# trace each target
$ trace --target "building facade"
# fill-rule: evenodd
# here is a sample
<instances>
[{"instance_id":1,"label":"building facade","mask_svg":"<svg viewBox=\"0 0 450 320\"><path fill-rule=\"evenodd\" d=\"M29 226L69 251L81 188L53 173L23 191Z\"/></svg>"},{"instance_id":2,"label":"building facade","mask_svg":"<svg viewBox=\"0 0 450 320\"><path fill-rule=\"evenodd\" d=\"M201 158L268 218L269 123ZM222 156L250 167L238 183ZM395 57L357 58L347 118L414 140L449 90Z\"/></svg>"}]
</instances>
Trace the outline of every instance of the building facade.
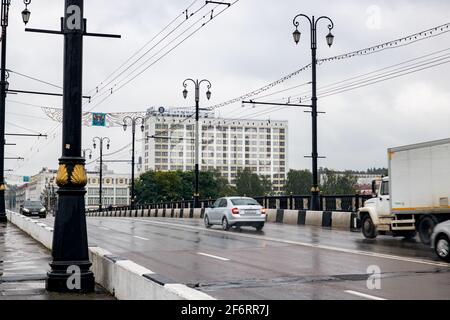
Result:
<instances>
[{"instance_id":1,"label":"building facade","mask_svg":"<svg viewBox=\"0 0 450 320\"><path fill-rule=\"evenodd\" d=\"M103 173L102 198L103 206L116 205L118 206L130 204L130 193L131 175L115 173L104 165ZM57 170L43 168L39 173L29 178L30 182L17 187L15 198L16 198L16 210L25 202L29 200L36 201L41 201L41 196L46 189L55 192L59 189L56 183ZM88 209L93 208L97 208L99 204L99 177L98 168L94 171L87 171L88 183L86 187L85 204Z\"/></svg>"},{"instance_id":2,"label":"building facade","mask_svg":"<svg viewBox=\"0 0 450 320\"><path fill-rule=\"evenodd\" d=\"M218 169L231 185L235 185L237 172L246 168L259 175L268 177L273 185L273 192L278 193L282 192L285 183L288 165L288 121L270 121L215 118L213 112L201 112L200 117L200 170ZM193 170L195 162L195 119L192 115L192 110L180 109L150 108L147 112L145 135L155 138L144 139L143 146L143 157L142 170L171 171L179 170L186 171Z\"/></svg>"}]
</instances>

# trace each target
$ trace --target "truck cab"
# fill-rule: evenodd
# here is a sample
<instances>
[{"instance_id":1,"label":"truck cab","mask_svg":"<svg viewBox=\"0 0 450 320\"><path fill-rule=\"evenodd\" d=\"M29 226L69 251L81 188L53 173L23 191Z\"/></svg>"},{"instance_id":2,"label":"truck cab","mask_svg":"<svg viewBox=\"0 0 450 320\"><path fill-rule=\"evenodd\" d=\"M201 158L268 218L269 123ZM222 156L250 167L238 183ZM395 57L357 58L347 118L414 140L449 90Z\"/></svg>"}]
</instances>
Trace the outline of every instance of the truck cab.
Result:
<instances>
[{"instance_id":1,"label":"truck cab","mask_svg":"<svg viewBox=\"0 0 450 320\"><path fill-rule=\"evenodd\" d=\"M382 177L384 178L372 181L372 190L373 198L366 201L363 207L358 209L358 217L361 223L362 232L365 237L369 239L375 239L379 234L384 235L389 234L395 236L399 236L408 238L412 238L416 236L415 225L415 220L410 218L409 216L399 217L391 212L390 189L390 182L389 177Z\"/></svg>"}]
</instances>

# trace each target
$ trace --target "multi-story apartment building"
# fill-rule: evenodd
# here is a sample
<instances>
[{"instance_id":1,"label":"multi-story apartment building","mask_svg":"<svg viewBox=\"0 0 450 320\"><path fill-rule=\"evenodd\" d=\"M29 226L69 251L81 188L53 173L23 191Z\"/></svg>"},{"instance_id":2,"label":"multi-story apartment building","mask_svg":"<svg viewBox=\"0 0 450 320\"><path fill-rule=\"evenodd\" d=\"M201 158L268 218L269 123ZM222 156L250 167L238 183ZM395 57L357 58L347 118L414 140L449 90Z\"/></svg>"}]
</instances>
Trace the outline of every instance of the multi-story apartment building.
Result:
<instances>
[{"instance_id":1,"label":"multi-story apartment building","mask_svg":"<svg viewBox=\"0 0 450 320\"><path fill-rule=\"evenodd\" d=\"M200 151L200 170L218 169L230 183L234 184L238 170L249 168L256 174L269 177L273 185L273 191L277 193L283 191L288 165L287 149L288 141L288 121L271 121L215 118L213 112L201 112L200 117L201 132ZM155 137L151 139L144 139L143 146L143 159L142 170L170 171L175 170L193 170L195 161L195 119L192 115L192 110L180 109L150 108L147 112L145 131L146 136Z\"/></svg>"},{"instance_id":2,"label":"multi-story apartment building","mask_svg":"<svg viewBox=\"0 0 450 320\"><path fill-rule=\"evenodd\" d=\"M130 201L130 189L131 179L130 174L123 174L115 173L104 166L103 172L102 201L104 206L115 205L128 205ZM57 170L44 168L39 173L29 178L31 182L18 187L16 193L16 208L19 208L25 201L30 200L39 201L43 192L46 188L54 190L56 192L58 188L56 184L56 178ZM87 208L94 208L98 207L99 201L99 179L98 168L94 171L88 171L88 182L86 189L85 204Z\"/></svg>"},{"instance_id":3,"label":"multi-story apartment building","mask_svg":"<svg viewBox=\"0 0 450 320\"><path fill-rule=\"evenodd\" d=\"M131 174L123 174L115 173L111 170L108 170L106 166L103 166L102 200L102 204L105 208L110 205L114 205L121 206L130 204L130 194ZM97 168L96 172L88 172L88 183L85 190L87 190L85 203L87 208L97 208L99 204L99 192L100 190L99 185L100 181Z\"/></svg>"}]
</instances>

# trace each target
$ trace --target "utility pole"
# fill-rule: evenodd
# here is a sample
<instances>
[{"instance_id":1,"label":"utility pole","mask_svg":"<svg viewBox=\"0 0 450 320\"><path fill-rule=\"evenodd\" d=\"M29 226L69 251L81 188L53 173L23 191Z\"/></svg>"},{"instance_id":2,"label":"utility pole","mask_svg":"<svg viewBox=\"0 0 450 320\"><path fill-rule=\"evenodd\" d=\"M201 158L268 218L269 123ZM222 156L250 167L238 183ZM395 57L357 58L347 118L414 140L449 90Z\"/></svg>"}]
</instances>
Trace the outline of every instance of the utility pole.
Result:
<instances>
[{"instance_id":1,"label":"utility pole","mask_svg":"<svg viewBox=\"0 0 450 320\"><path fill-rule=\"evenodd\" d=\"M326 41L330 48L333 43L334 37L331 33L331 30L335 27L333 22L329 17L323 16L316 19L313 15L311 18L304 14L300 14L294 17L293 23L296 28L293 34L295 43L298 44L300 40L301 34L298 30L299 22L296 20L301 17L307 19L310 25L310 32L312 64L312 103L311 107L312 123L312 152L311 156L312 160L312 172L313 178L311 192L311 204L310 206L311 210L320 210L320 190L319 186L318 163L319 156L318 152L317 133L317 118L318 114L317 107L317 79L316 74L317 60L316 56L317 48L317 25L320 20L325 19L331 23L328 26L329 32L326 37Z\"/></svg>"},{"instance_id":2,"label":"utility pole","mask_svg":"<svg viewBox=\"0 0 450 320\"><path fill-rule=\"evenodd\" d=\"M141 117L132 117L128 116L123 119L123 128L125 132L127 129L127 123L128 119L131 124L132 128L132 149L131 172L131 199L130 204L132 209L134 209L135 205L136 196L135 195L135 144L136 126L139 120L141 123L141 132L144 132L145 128L145 118Z\"/></svg>"},{"instance_id":3,"label":"utility pole","mask_svg":"<svg viewBox=\"0 0 450 320\"><path fill-rule=\"evenodd\" d=\"M1 56L0 87L0 137L3 141L0 145L0 223L7 222L5 203L5 192L6 188L4 176L4 165L5 127L5 116L6 96L9 85L7 81L6 59L7 49L7 29L9 22L9 11L11 0L1 0ZM32 0L24 0L24 4L26 5L26 9L22 13L23 22L27 24L30 17L30 13L27 8L28 4L30 4Z\"/></svg>"},{"instance_id":4,"label":"utility pole","mask_svg":"<svg viewBox=\"0 0 450 320\"><path fill-rule=\"evenodd\" d=\"M183 96L186 100L188 94L187 87L187 82L193 82L195 86L195 101L196 115L195 119L196 123L195 128L195 167L194 190L194 208L200 208L199 193L199 175L200 167L199 163L200 153L200 134L199 115L200 109L199 105L200 97L200 87L203 82L207 83L208 90L206 93L207 99L210 100L211 96L211 92L210 90L211 86L211 82L205 79L200 81L191 79L186 79L183 83L184 88L183 92Z\"/></svg>"},{"instance_id":5,"label":"utility pole","mask_svg":"<svg viewBox=\"0 0 450 320\"><path fill-rule=\"evenodd\" d=\"M87 177L85 166L85 160L82 156L82 93L83 53L83 36L108 37L117 38L121 36L87 33L87 22L84 18L84 0L65 0L63 17L60 31L35 29L24 29L29 32L64 35L64 65L63 98L62 145L62 156L59 160L59 166L56 179L59 197L57 214L56 214L54 226L51 270L47 275L46 287L47 291L78 293L86 293L93 292L95 287L94 274L90 270L91 264L89 257L85 210L85 200ZM72 281L73 276L77 278L76 284Z\"/></svg>"},{"instance_id":6,"label":"utility pole","mask_svg":"<svg viewBox=\"0 0 450 320\"><path fill-rule=\"evenodd\" d=\"M96 148L96 141L99 141L100 159L99 181L99 211L102 212L102 195L103 175L103 144L106 140L107 144L107 148L109 151L110 145L110 139L107 137L95 137L93 140L93 146L95 150Z\"/></svg>"}]
</instances>

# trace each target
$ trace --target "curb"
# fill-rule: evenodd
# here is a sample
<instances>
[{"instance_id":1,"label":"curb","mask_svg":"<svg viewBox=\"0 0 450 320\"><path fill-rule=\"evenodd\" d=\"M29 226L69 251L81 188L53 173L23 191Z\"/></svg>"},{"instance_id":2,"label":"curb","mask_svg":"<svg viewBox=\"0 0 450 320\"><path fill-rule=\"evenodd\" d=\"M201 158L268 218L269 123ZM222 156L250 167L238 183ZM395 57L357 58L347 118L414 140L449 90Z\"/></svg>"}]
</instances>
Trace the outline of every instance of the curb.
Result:
<instances>
[{"instance_id":1,"label":"curb","mask_svg":"<svg viewBox=\"0 0 450 320\"><path fill-rule=\"evenodd\" d=\"M96 283L100 285L108 291L119 300L215 300L214 298L204 293L184 285L171 280L162 275L156 273L127 259L114 255L108 251L99 247L89 247L89 255L92 265L91 269L95 276ZM53 228L49 227L45 224L11 211L7 211L7 216L8 220L50 250L52 249L53 233Z\"/></svg>"},{"instance_id":2,"label":"curb","mask_svg":"<svg viewBox=\"0 0 450 320\"><path fill-rule=\"evenodd\" d=\"M267 222L273 223L293 225L314 226L342 230L355 231L359 231L360 224L357 218L357 214L353 212L316 211L296 210L274 209L269 209L267 212ZM191 209L148 209L142 210L141 217L157 217L180 218L203 219L206 209ZM95 212L91 212L85 213L89 217L111 217L122 216L121 214L117 215L115 211L105 211L101 213ZM130 216L125 214L124 216ZM133 218L135 215L131 215Z\"/></svg>"}]
</instances>

